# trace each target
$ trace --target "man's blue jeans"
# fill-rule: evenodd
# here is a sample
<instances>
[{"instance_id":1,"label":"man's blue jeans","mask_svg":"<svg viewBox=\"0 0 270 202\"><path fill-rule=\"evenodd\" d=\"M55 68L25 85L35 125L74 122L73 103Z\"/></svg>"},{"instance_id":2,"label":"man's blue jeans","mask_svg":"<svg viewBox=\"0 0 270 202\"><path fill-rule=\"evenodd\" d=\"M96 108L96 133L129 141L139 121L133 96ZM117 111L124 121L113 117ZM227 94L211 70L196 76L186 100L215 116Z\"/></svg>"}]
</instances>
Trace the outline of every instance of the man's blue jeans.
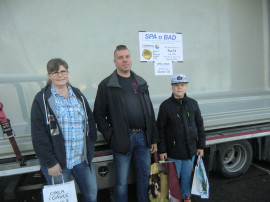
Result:
<instances>
[{"instance_id":1,"label":"man's blue jeans","mask_svg":"<svg viewBox=\"0 0 270 202\"><path fill-rule=\"evenodd\" d=\"M171 158L169 158L166 160L175 162L178 178L180 178L181 195L184 200L186 194L186 196L190 196L191 192L191 184L193 165L195 157L194 155L191 160L179 160Z\"/></svg>"},{"instance_id":2,"label":"man's blue jeans","mask_svg":"<svg viewBox=\"0 0 270 202\"><path fill-rule=\"evenodd\" d=\"M149 146L147 142L146 136L143 131L137 133L130 133L131 150L129 155L124 155L115 153L113 154L114 158L115 176L114 199L115 202L126 202L128 198L128 192L127 194L128 186L128 178L131 158L133 158L135 169L136 176L137 192L138 202L148 202L148 183L150 171L150 165L151 163Z\"/></svg>"},{"instance_id":3,"label":"man's blue jeans","mask_svg":"<svg viewBox=\"0 0 270 202\"><path fill-rule=\"evenodd\" d=\"M80 191L82 195L82 200L86 202L96 202L97 194L97 187L95 171L92 161L91 164L91 171L89 165L87 165L86 161L83 162L73 167L72 169L62 168L62 174L65 182L70 181L70 176L72 175L75 179L79 187ZM48 174L48 168L44 166L41 166L42 171L47 181L50 186L52 183L52 178L53 177ZM62 176L60 175L61 176L54 177L54 184L58 184L62 183Z\"/></svg>"}]
</instances>

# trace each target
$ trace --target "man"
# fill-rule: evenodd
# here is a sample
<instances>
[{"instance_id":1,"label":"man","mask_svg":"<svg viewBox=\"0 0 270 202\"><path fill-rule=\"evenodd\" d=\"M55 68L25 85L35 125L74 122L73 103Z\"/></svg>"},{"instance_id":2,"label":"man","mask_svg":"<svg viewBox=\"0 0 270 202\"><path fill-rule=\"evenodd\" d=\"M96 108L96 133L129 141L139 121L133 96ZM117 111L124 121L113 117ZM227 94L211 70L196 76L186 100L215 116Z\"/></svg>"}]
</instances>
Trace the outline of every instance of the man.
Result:
<instances>
[{"instance_id":1,"label":"man","mask_svg":"<svg viewBox=\"0 0 270 202\"><path fill-rule=\"evenodd\" d=\"M190 186L191 182L193 165L195 154L203 156L205 143L205 135L203 123L203 120L197 101L186 96L186 90L188 81L186 76L182 74L177 74L172 77L171 83L173 92L171 97L164 101L160 106L158 117L158 125L160 141L158 147L161 160L167 160L175 162L178 177L181 181L181 189L182 197L185 202L191 202L191 188Z\"/></svg>"},{"instance_id":2,"label":"man","mask_svg":"<svg viewBox=\"0 0 270 202\"><path fill-rule=\"evenodd\" d=\"M113 151L115 174L115 190L114 201L124 202L127 201L127 193L128 177L131 158L133 159L135 167L137 188L138 201L143 202L148 200L148 182L150 171L150 153L157 152L158 133L152 104L149 95L148 86L145 80L134 73L131 69L132 64L130 52L125 45L118 45L114 52L114 62L116 69L110 76L106 78L99 84L94 107L94 115L98 128L110 145Z\"/></svg>"}]
</instances>

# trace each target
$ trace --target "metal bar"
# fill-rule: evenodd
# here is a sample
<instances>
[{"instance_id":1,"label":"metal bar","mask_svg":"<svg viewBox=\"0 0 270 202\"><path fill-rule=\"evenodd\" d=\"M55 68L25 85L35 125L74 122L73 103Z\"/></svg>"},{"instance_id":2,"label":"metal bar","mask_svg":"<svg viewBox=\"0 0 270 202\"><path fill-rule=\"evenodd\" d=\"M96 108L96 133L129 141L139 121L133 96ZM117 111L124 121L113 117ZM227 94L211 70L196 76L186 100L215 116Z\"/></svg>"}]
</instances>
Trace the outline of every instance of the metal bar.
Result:
<instances>
[{"instance_id":1,"label":"metal bar","mask_svg":"<svg viewBox=\"0 0 270 202\"><path fill-rule=\"evenodd\" d=\"M270 130L265 131L267 132L255 131L257 132L251 131L253 132L239 133L226 135L222 136L212 137L206 138L206 145L210 145L217 144L221 143L234 141L244 139L249 139L258 137L269 136L270 134Z\"/></svg>"},{"instance_id":2,"label":"metal bar","mask_svg":"<svg viewBox=\"0 0 270 202\"><path fill-rule=\"evenodd\" d=\"M42 81L46 81L48 78L46 74L22 74L18 75L0 75L0 83L11 83L26 82L33 82L38 81L38 82Z\"/></svg>"},{"instance_id":3,"label":"metal bar","mask_svg":"<svg viewBox=\"0 0 270 202\"><path fill-rule=\"evenodd\" d=\"M0 177L7 176L22 174L27 173L35 172L40 170L39 160L37 159L33 160L27 160L26 165L22 167L16 162L1 164L0 165Z\"/></svg>"}]
</instances>

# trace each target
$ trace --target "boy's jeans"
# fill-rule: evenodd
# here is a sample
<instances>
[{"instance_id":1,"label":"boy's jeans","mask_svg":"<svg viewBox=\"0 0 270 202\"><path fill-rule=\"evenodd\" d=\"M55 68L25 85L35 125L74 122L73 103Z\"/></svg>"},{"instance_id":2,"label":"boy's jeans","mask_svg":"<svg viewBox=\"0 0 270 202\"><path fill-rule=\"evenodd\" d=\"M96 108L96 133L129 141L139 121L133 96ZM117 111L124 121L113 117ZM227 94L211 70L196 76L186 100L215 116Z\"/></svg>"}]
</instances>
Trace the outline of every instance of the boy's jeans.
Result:
<instances>
[{"instance_id":1,"label":"boy's jeans","mask_svg":"<svg viewBox=\"0 0 270 202\"><path fill-rule=\"evenodd\" d=\"M180 180L181 194L183 199L185 198L185 194L187 196L191 194L191 185L192 173L195 156L193 156L192 159L188 160L179 160L171 158L169 158L166 160L175 162L178 178L180 178Z\"/></svg>"}]
</instances>

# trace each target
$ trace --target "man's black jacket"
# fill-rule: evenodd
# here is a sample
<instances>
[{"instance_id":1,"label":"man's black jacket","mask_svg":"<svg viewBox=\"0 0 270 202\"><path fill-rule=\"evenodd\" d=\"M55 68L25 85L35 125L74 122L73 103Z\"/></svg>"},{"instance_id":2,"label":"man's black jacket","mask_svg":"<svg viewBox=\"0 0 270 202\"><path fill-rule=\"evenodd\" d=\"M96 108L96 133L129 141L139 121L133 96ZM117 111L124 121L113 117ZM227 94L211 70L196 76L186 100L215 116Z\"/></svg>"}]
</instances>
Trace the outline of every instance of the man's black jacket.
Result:
<instances>
[{"instance_id":1,"label":"man's black jacket","mask_svg":"<svg viewBox=\"0 0 270 202\"><path fill-rule=\"evenodd\" d=\"M114 152L126 155L130 153L130 140L129 125L127 115L124 98L122 87L119 83L116 70L110 75L110 76L106 78L99 84L94 106L94 115L97 125L98 129L103 135L110 145ZM143 110L144 115L146 123L146 134L149 147L153 144L158 142L158 132L154 113L152 104L149 96L148 87L146 81L131 71L131 74L138 84L140 100L142 104Z\"/></svg>"},{"instance_id":2,"label":"man's black jacket","mask_svg":"<svg viewBox=\"0 0 270 202\"><path fill-rule=\"evenodd\" d=\"M175 99L173 95L163 102L160 106L157 123L158 124L159 134L160 141L158 145L158 153L167 153L168 157L181 160L190 159L195 155L197 149L204 149L205 143L205 135L203 123L203 120L197 101L186 96L182 99Z\"/></svg>"}]
</instances>

